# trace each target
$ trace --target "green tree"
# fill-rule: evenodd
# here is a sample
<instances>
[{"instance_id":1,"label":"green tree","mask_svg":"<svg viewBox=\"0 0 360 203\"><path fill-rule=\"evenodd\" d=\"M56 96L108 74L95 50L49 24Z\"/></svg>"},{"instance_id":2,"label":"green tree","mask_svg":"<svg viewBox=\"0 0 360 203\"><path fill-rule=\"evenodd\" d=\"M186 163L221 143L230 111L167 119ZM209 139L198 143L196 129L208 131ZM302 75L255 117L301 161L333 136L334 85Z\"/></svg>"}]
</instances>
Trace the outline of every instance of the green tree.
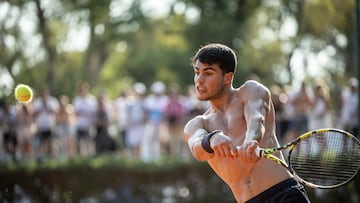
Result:
<instances>
[{"instance_id":1,"label":"green tree","mask_svg":"<svg viewBox=\"0 0 360 203\"><path fill-rule=\"evenodd\" d=\"M354 19L354 1L349 0L343 1L328 0L310 1L296 1L282 0L268 1L220 0L174 0L167 15L154 18L143 10L141 0L71 1L54 0L50 2L38 0L27 1L17 0L0 1L0 8L3 14L0 14L0 50L2 54L0 61L0 74L9 76L13 81L10 86L19 82L28 83L37 90L45 85L51 88L55 95L66 94L73 96L76 83L80 80L88 81L96 90L107 89L114 95L136 81L142 81L148 85L155 80L164 80L167 84L177 83L184 87L193 83L190 58L199 47L210 42L224 43L234 48L239 58L239 68L236 74L235 85L241 84L249 75L256 74L267 84L289 84L293 82L300 67L304 77L314 77L311 73L311 57L320 62L325 55L326 61L318 64L318 69L324 72L320 76L341 85L347 77L355 74ZM80 50L71 49L69 39L76 30L86 30L87 34L78 38L86 43ZM1 89L1 96L10 95L12 87L7 86ZM291 32L287 29L290 24L293 29Z\"/></svg>"}]
</instances>

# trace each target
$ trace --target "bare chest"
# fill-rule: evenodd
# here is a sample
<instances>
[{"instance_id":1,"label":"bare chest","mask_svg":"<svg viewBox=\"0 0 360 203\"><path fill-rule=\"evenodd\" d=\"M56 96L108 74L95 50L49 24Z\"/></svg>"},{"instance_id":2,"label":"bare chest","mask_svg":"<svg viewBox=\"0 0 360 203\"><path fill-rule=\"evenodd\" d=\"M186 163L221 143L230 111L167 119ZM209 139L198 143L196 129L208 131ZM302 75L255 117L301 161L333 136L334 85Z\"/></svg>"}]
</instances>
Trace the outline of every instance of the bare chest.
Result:
<instances>
[{"instance_id":1,"label":"bare chest","mask_svg":"<svg viewBox=\"0 0 360 203\"><path fill-rule=\"evenodd\" d=\"M247 130L244 114L244 106L240 104L232 104L234 105L230 105L226 112L217 112L209 114L204 124L209 132L215 130L221 130L225 133L223 134L230 136L236 144L241 144L243 141L245 136L246 128Z\"/></svg>"}]
</instances>

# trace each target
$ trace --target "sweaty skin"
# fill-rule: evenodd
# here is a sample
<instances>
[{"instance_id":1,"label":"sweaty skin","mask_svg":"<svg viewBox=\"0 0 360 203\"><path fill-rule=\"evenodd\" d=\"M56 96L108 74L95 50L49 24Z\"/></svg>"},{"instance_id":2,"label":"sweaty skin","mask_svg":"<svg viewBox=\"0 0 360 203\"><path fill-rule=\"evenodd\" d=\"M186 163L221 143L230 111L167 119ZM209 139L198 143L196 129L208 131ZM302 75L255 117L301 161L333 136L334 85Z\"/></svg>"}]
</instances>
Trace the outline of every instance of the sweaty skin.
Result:
<instances>
[{"instance_id":1,"label":"sweaty skin","mask_svg":"<svg viewBox=\"0 0 360 203\"><path fill-rule=\"evenodd\" d=\"M199 100L206 100L210 101L211 106L203 115L199 115L188 121L184 129L184 138L187 143L194 158L200 161L207 161L218 176L224 180L231 189L237 202L241 203L248 200L276 184L291 177L290 173L285 169L272 161L264 158L258 158L254 152L257 147L266 148L278 145L278 141L275 135L275 117L274 108L270 96L270 92L266 87L255 81L246 81L243 85L236 89L232 87L233 73L223 73L217 64L204 64L197 60L194 66L194 70L195 74L194 78L196 93ZM209 153L204 150L201 145L201 141L206 134L215 130L222 130L214 135L210 140L210 145L215 153ZM276 155L282 157L281 153Z\"/></svg>"}]
</instances>

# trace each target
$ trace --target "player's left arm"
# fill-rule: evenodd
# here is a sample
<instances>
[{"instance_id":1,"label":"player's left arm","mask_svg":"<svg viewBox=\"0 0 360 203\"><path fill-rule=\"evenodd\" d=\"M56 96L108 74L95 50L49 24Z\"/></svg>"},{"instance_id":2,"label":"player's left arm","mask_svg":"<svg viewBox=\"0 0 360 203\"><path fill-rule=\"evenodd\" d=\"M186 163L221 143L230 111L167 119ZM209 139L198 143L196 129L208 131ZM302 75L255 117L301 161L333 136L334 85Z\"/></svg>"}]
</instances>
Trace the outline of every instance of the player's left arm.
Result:
<instances>
[{"instance_id":1,"label":"player's left arm","mask_svg":"<svg viewBox=\"0 0 360 203\"><path fill-rule=\"evenodd\" d=\"M245 134L245 138L243 144L239 148L239 154L240 158L247 162L256 162L259 158L254 152L258 145L258 144L264 136L265 130L265 119L270 112L271 104L271 96L270 92L266 87L259 83L254 81L247 81L244 85L245 90L246 94L246 99L242 102L244 102L244 115L247 129Z\"/></svg>"}]
</instances>

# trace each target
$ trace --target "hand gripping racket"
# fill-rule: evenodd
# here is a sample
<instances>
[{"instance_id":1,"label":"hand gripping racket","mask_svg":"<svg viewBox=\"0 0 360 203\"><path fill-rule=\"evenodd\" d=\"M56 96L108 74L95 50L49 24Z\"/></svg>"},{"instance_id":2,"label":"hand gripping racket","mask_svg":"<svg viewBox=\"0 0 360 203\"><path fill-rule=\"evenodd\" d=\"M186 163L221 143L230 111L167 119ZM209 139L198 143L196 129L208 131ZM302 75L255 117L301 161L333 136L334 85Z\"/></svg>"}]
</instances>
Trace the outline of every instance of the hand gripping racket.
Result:
<instances>
[{"instance_id":1,"label":"hand gripping racket","mask_svg":"<svg viewBox=\"0 0 360 203\"><path fill-rule=\"evenodd\" d=\"M255 151L259 157L264 157L274 161L288 169L298 181L307 186L313 188L330 189L342 186L351 181L358 173L360 166L360 143L358 139L348 132L337 129L328 128L324 129L318 129L303 134L292 141L282 146L264 149L258 147ZM288 164L272 154L285 149L289 149L287 158Z\"/></svg>"}]
</instances>

